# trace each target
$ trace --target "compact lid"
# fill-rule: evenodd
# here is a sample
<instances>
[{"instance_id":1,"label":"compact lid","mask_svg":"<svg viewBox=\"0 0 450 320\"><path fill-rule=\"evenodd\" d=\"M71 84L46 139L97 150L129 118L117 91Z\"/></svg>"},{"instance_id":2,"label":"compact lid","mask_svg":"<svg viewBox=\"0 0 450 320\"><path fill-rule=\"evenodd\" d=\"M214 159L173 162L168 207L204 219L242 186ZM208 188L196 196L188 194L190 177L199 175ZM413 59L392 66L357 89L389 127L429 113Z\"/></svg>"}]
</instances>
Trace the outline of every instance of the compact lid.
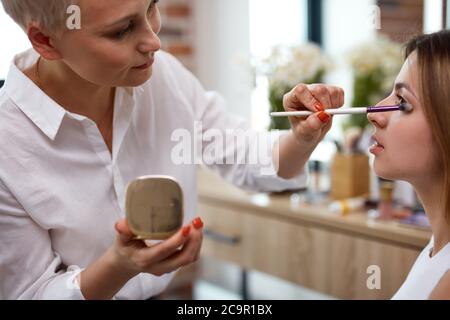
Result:
<instances>
[{"instance_id":1,"label":"compact lid","mask_svg":"<svg viewBox=\"0 0 450 320\"><path fill-rule=\"evenodd\" d=\"M127 188L126 199L126 210L127 220L130 228L134 234L143 239L163 239L175 233L182 226L183 220L183 196L181 187L175 178L167 176L146 176L138 178L130 183Z\"/></svg>"}]
</instances>

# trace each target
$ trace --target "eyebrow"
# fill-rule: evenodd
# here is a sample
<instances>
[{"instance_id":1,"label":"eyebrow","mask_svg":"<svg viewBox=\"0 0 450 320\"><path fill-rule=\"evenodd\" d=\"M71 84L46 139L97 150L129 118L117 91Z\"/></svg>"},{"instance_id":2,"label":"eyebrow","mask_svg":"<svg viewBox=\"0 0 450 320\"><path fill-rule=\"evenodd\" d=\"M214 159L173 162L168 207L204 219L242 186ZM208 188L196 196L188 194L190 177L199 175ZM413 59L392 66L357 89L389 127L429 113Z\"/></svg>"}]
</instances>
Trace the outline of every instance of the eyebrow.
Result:
<instances>
[{"instance_id":1,"label":"eyebrow","mask_svg":"<svg viewBox=\"0 0 450 320\"><path fill-rule=\"evenodd\" d=\"M400 91L398 90L404 89L408 90L414 97L416 97L411 87L411 86L406 83L396 83L395 86L395 91Z\"/></svg>"},{"instance_id":2,"label":"eyebrow","mask_svg":"<svg viewBox=\"0 0 450 320\"><path fill-rule=\"evenodd\" d=\"M110 28L120 24L126 21L128 21L138 17L138 15L137 13L133 13L133 14L128 15L122 18L120 18L114 22L109 24L109 25L103 27L107 28ZM155 0L150 0L149 7L154 1Z\"/></svg>"},{"instance_id":3,"label":"eyebrow","mask_svg":"<svg viewBox=\"0 0 450 320\"><path fill-rule=\"evenodd\" d=\"M395 85L395 89L398 90L402 89L403 88L407 89L407 90L411 91L411 87L408 84L404 83L396 83Z\"/></svg>"},{"instance_id":4,"label":"eyebrow","mask_svg":"<svg viewBox=\"0 0 450 320\"><path fill-rule=\"evenodd\" d=\"M137 17L137 14L133 14L129 15L119 19L116 21L105 26L103 27L106 28L111 28L122 23L133 19Z\"/></svg>"}]
</instances>

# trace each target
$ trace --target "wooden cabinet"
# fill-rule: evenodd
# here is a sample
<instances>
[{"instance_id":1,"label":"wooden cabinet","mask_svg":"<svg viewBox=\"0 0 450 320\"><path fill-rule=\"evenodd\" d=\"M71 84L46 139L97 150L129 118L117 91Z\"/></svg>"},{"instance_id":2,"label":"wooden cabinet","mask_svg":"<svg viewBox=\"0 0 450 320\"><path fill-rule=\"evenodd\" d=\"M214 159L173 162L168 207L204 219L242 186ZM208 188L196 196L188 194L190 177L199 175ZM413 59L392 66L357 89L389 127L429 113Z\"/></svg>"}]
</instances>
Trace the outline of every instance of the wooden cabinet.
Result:
<instances>
[{"instance_id":1,"label":"wooden cabinet","mask_svg":"<svg viewBox=\"0 0 450 320\"><path fill-rule=\"evenodd\" d=\"M206 233L202 251L203 255L236 263L244 268L253 269L270 274L314 290L343 299L390 299L402 284L418 255L426 244L430 236L429 232L380 224L370 225L362 214L352 219L337 222L339 218L318 212L314 215L310 210L292 210L280 204L288 199L277 198L263 206L253 204L249 195L227 193L227 188L220 188L220 193L214 194L210 191L200 191L199 212L204 219ZM370 290L367 285L369 266L379 266L381 283L381 289Z\"/></svg>"}]
</instances>

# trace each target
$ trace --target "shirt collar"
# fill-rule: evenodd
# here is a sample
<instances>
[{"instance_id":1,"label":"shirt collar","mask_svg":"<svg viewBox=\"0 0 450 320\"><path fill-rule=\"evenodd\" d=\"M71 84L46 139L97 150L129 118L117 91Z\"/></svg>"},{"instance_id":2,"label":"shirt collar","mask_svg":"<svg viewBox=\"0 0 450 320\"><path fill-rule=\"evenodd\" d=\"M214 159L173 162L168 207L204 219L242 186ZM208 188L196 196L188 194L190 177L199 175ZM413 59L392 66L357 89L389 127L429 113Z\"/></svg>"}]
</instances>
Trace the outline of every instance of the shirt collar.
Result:
<instances>
[{"instance_id":1,"label":"shirt collar","mask_svg":"<svg viewBox=\"0 0 450 320\"><path fill-rule=\"evenodd\" d=\"M11 64L5 84L5 92L23 113L46 135L52 140L54 140L60 128L65 115L78 120L86 119L85 117L68 112L44 92L32 81L22 71L32 66L37 60L39 55L34 49L30 49L15 56ZM130 87L123 87L116 90L124 90L127 94L129 98L134 99L134 88Z\"/></svg>"},{"instance_id":2,"label":"shirt collar","mask_svg":"<svg viewBox=\"0 0 450 320\"><path fill-rule=\"evenodd\" d=\"M53 100L49 97L33 82L21 71L30 67L37 61L38 55L36 51L31 49L16 56L11 64L5 84L5 91L11 99L24 114L52 140L54 140L63 120L66 111Z\"/></svg>"}]
</instances>

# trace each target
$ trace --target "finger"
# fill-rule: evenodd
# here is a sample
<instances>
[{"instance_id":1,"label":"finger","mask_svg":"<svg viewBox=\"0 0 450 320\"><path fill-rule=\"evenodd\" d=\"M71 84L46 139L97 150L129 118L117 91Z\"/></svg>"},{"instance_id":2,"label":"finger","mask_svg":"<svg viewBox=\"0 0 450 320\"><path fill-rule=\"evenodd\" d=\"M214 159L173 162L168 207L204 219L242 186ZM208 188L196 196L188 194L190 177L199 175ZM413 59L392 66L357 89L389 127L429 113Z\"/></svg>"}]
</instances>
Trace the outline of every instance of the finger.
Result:
<instances>
[{"instance_id":1,"label":"finger","mask_svg":"<svg viewBox=\"0 0 450 320\"><path fill-rule=\"evenodd\" d=\"M309 117L302 125L305 129L313 132L314 131L318 131L325 127L331 118L331 116L324 112L320 112Z\"/></svg>"},{"instance_id":2,"label":"finger","mask_svg":"<svg viewBox=\"0 0 450 320\"><path fill-rule=\"evenodd\" d=\"M195 262L199 254L201 247L203 236L201 230L193 230L190 235L188 240L184 246L181 250L175 253L163 261L152 267L148 271L149 273L158 274L160 275L174 271L181 267L189 264Z\"/></svg>"},{"instance_id":3,"label":"finger","mask_svg":"<svg viewBox=\"0 0 450 320\"><path fill-rule=\"evenodd\" d=\"M328 89L330 93L331 103L332 103L331 108L338 108L343 106L344 102L344 93L343 89L335 86L328 86Z\"/></svg>"},{"instance_id":4,"label":"finger","mask_svg":"<svg viewBox=\"0 0 450 320\"><path fill-rule=\"evenodd\" d=\"M200 241L201 243L203 238L203 234L202 230L204 226L204 224L201 218L199 217L198 217L193 220L192 224L195 229L200 231L200 237L201 237ZM197 252L195 254L195 261L197 261L199 257L201 248L201 244L198 248Z\"/></svg>"},{"instance_id":5,"label":"finger","mask_svg":"<svg viewBox=\"0 0 450 320\"><path fill-rule=\"evenodd\" d=\"M310 116L304 121L296 128L298 134L302 136L306 139L312 139L317 138L317 135L322 133L321 131L328 125L331 120L331 116L324 112L322 112Z\"/></svg>"},{"instance_id":6,"label":"finger","mask_svg":"<svg viewBox=\"0 0 450 320\"><path fill-rule=\"evenodd\" d=\"M115 228L120 237L121 241L125 243L131 241L134 237L134 235L129 227L126 219L121 219L115 224Z\"/></svg>"},{"instance_id":7,"label":"finger","mask_svg":"<svg viewBox=\"0 0 450 320\"><path fill-rule=\"evenodd\" d=\"M201 235L200 245L197 250L195 257L195 261L198 261L200 257L201 249L202 246L201 246L203 239L203 232Z\"/></svg>"},{"instance_id":8,"label":"finger","mask_svg":"<svg viewBox=\"0 0 450 320\"><path fill-rule=\"evenodd\" d=\"M200 217L196 217L192 222L192 225L195 229L199 230L197 229L202 229L204 225L204 224L201 218Z\"/></svg>"},{"instance_id":9,"label":"finger","mask_svg":"<svg viewBox=\"0 0 450 320\"><path fill-rule=\"evenodd\" d=\"M294 111L303 109L307 109L314 112L322 111L324 107L320 103L311 93L308 88L305 84L298 85L287 94L283 98L284 102L284 106L286 111Z\"/></svg>"},{"instance_id":10,"label":"finger","mask_svg":"<svg viewBox=\"0 0 450 320\"><path fill-rule=\"evenodd\" d=\"M342 107L344 105L345 101L345 93L343 89L341 88L339 88L339 105L337 106Z\"/></svg>"},{"instance_id":11,"label":"finger","mask_svg":"<svg viewBox=\"0 0 450 320\"><path fill-rule=\"evenodd\" d=\"M197 261L200 256L201 248L202 250L203 236L203 232L200 231L200 244L197 249L194 255L195 256L194 260Z\"/></svg>"},{"instance_id":12,"label":"finger","mask_svg":"<svg viewBox=\"0 0 450 320\"><path fill-rule=\"evenodd\" d=\"M333 86L327 86L330 96L331 103L330 108L335 108L339 107L339 90L337 87Z\"/></svg>"},{"instance_id":13,"label":"finger","mask_svg":"<svg viewBox=\"0 0 450 320\"><path fill-rule=\"evenodd\" d=\"M325 126L322 130L323 135L324 134L328 133L331 128L333 124L333 116L331 119Z\"/></svg>"},{"instance_id":14,"label":"finger","mask_svg":"<svg viewBox=\"0 0 450 320\"><path fill-rule=\"evenodd\" d=\"M332 106L332 102L329 89L327 86L320 84L314 84L308 86L311 92L315 99L319 101L325 109L331 108Z\"/></svg>"},{"instance_id":15,"label":"finger","mask_svg":"<svg viewBox=\"0 0 450 320\"><path fill-rule=\"evenodd\" d=\"M156 263L165 259L173 254L179 250L187 241L192 228L189 225L182 228L174 235L168 239L164 241L147 248L143 249L139 254L139 259L142 261L147 261L149 264Z\"/></svg>"},{"instance_id":16,"label":"finger","mask_svg":"<svg viewBox=\"0 0 450 320\"><path fill-rule=\"evenodd\" d=\"M189 263L197 261L199 255L201 250L203 238L203 234L202 230L194 230L191 237L186 245L186 249L187 259L185 262ZM179 254L183 254L181 251Z\"/></svg>"}]
</instances>

